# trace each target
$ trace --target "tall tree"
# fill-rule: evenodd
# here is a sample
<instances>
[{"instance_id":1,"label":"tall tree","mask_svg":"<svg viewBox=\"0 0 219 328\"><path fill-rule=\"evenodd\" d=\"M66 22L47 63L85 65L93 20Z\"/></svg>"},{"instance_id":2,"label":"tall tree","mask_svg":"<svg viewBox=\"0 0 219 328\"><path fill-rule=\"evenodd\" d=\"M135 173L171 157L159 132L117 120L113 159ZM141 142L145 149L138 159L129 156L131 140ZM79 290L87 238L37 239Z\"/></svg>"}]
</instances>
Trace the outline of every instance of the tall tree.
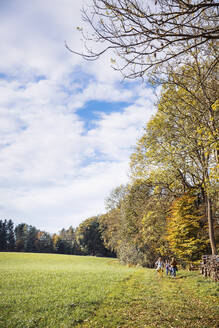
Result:
<instances>
[{"instance_id":1,"label":"tall tree","mask_svg":"<svg viewBox=\"0 0 219 328\"><path fill-rule=\"evenodd\" d=\"M75 231L73 227L71 226L67 229L62 229L59 233L59 243L58 241L59 249L61 248L62 252L69 254L77 254L78 252L78 246L76 240Z\"/></svg>"},{"instance_id":2,"label":"tall tree","mask_svg":"<svg viewBox=\"0 0 219 328\"><path fill-rule=\"evenodd\" d=\"M16 243L15 241L16 250L19 251L25 251L27 236L27 224L23 223L19 223L15 228L15 235Z\"/></svg>"},{"instance_id":3,"label":"tall tree","mask_svg":"<svg viewBox=\"0 0 219 328\"><path fill-rule=\"evenodd\" d=\"M37 250L36 243L38 231L39 230L35 227L30 225L26 225L25 235L24 240L24 251L29 252L36 252Z\"/></svg>"},{"instance_id":4,"label":"tall tree","mask_svg":"<svg viewBox=\"0 0 219 328\"><path fill-rule=\"evenodd\" d=\"M95 216L97 217L92 217L87 219L80 224L76 231L76 235L77 241L83 252L88 255L105 256L112 256L112 253L108 250L105 248L101 232L100 225L99 217Z\"/></svg>"},{"instance_id":5,"label":"tall tree","mask_svg":"<svg viewBox=\"0 0 219 328\"><path fill-rule=\"evenodd\" d=\"M59 241L60 239L58 234L56 233L55 232L52 236L53 251L56 252L58 251L58 247Z\"/></svg>"},{"instance_id":6,"label":"tall tree","mask_svg":"<svg viewBox=\"0 0 219 328\"><path fill-rule=\"evenodd\" d=\"M166 209L168 206L170 200L163 195L158 195L153 186L142 179L138 179L126 187L126 191L120 201L115 203L118 207L113 208L100 218L102 229L102 235L106 246L116 252L118 258L123 262L133 264L139 263L145 266L153 266L155 257L165 253L167 247L167 243L164 237L166 222ZM118 189L116 188L107 199L108 199L115 195Z\"/></svg>"},{"instance_id":7,"label":"tall tree","mask_svg":"<svg viewBox=\"0 0 219 328\"><path fill-rule=\"evenodd\" d=\"M219 38L218 17L218 9L219 5L216 0L157 0L148 2L141 0L92 0L92 5L87 6L82 11L84 20L92 30L91 33L87 33L85 27L78 27L78 30L82 33L85 44L85 51L78 53L88 60L95 60L108 51L112 49L118 58L117 62L113 57L111 60L114 65L115 69L119 69L126 77L131 78L142 77L147 70L154 69L156 70L158 66L163 65L167 62L172 63L180 63L183 57L195 48L204 52L205 46L210 44L216 46L215 41ZM77 53L75 49L71 49L67 46L70 51Z\"/></svg>"},{"instance_id":8,"label":"tall tree","mask_svg":"<svg viewBox=\"0 0 219 328\"><path fill-rule=\"evenodd\" d=\"M197 201L197 196L194 191L192 194L191 192L185 194L179 198L174 201L171 207L171 211L170 215L168 219L167 230L167 238L170 244L170 248L173 253L180 259L186 262L194 261L199 260L202 254L208 252L209 245L208 244L208 238L206 221L203 216L202 207L198 206Z\"/></svg>"},{"instance_id":9,"label":"tall tree","mask_svg":"<svg viewBox=\"0 0 219 328\"><path fill-rule=\"evenodd\" d=\"M53 248L52 239L49 233L46 233L48 232L38 230L36 235L35 236L35 247L38 252L42 252L49 253L53 251Z\"/></svg>"},{"instance_id":10,"label":"tall tree","mask_svg":"<svg viewBox=\"0 0 219 328\"><path fill-rule=\"evenodd\" d=\"M105 247L118 255L118 251L120 247L123 240L123 220L121 208L116 208L109 210L107 213L100 216L100 225L101 233Z\"/></svg>"},{"instance_id":11,"label":"tall tree","mask_svg":"<svg viewBox=\"0 0 219 328\"><path fill-rule=\"evenodd\" d=\"M135 152L132 157L132 169L134 175L139 176L143 175L159 185L165 183L168 187L175 195L179 195L192 188L199 187L206 202L206 213L208 218L209 234L212 249L212 253L216 254L216 246L214 232L214 221L212 215L212 203L216 190L216 177L210 175L211 168L216 167L217 161L215 154L215 147L217 147L217 139L218 135L217 128L212 131L212 119L207 108L192 95L190 91L175 84L167 84L162 95L159 105L157 115L147 124L147 130L143 136L139 141ZM192 74L195 75L195 70Z\"/></svg>"},{"instance_id":12,"label":"tall tree","mask_svg":"<svg viewBox=\"0 0 219 328\"><path fill-rule=\"evenodd\" d=\"M125 197L128 192L128 186L122 185L120 185L112 190L108 197L107 197L105 201L106 209L108 210L112 210L118 208L120 208Z\"/></svg>"},{"instance_id":13,"label":"tall tree","mask_svg":"<svg viewBox=\"0 0 219 328\"><path fill-rule=\"evenodd\" d=\"M167 248L167 243L163 237L166 225L166 219L168 206L171 200L163 193L158 194L154 187L146 180L140 179L136 179L129 188L129 192L124 202L125 230L125 234L128 240L132 240L132 242L137 248L139 255L139 261L140 263L151 267L154 263L154 258L160 255Z\"/></svg>"},{"instance_id":14,"label":"tall tree","mask_svg":"<svg viewBox=\"0 0 219 328\"><path fill-rule=\"evenodd\" d=\"M0 220L0 251L6 251L7 249L7 221L5 220Z\"/></svg>"},{"instance_id":15,"label":"tall tree","mask_svg":"<svg viewBox=\"0 0 219 328\"><path fill-rule=\"evenodd\" d=\"M7 225L7 229L8 233L7 234L8 244L7 246L9 251L14 251L15 249L15 239L14 228L14 224L12 220L10 220L12 219L8 220Z\"/></svg>"}]
</instances>

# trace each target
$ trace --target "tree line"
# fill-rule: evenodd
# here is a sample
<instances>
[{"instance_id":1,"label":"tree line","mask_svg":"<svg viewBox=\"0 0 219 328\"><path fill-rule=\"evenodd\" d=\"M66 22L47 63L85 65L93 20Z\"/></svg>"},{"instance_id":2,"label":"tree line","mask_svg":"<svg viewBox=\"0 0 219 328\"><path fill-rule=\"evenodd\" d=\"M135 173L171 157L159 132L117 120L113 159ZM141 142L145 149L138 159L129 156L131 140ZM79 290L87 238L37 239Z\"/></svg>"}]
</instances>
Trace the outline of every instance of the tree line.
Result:
<instances>
[{"instance_id":1,"label":"tree line","mask_svg":"<svg viewBox=\"0 0 219 328\"><path fill-rule=\"evenodd\" d=\"M115 256L115 253L107 249L104 244L100 230L98 217L92 217L80 224L78 228L74 229L71 225L67 230L63 228L60 232L52 234L41 230L31 225L25 223L21 223L15 226L12 220L0 220L0 251L32 252L47 253L69 254L76 255L110 256Z\"/></svg>"},{"instance_id":2,"label":"tree line","mask_svg":"<svg viewBox=\"0 0 219 328\"><path fill-rule=\"evenodd\" d=\"M104 227L103 234L105 244L113 250L123 262L152 266L156 257L161 256L166 257L175 256L182 264L198 261L203 254L216 254L219 247L219 229L218 220L219 198L218 187L219 113L218 86L217 75L218 65L213 65L215 58L214 50L210 47L205 49L209 56L203 58L203 53L197 50L190 53L189 60L176 67L169 68L168 75L162 83L162 91L157 104L157 111L147 124L142 135L138 140L130 159L130 180L127 186L120 186L114 190L107 200L108 212L101 217L101 222Z\"/></svg>"}]
</instances>

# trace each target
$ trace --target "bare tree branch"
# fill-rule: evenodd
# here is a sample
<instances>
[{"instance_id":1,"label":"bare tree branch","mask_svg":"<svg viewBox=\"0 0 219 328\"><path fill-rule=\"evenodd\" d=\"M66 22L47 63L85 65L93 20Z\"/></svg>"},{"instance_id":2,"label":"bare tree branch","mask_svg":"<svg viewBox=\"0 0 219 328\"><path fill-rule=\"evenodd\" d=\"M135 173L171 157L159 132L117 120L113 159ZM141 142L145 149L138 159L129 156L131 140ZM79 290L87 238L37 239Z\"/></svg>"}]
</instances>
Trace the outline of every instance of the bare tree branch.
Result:
<instances>
[{"instance_id":1,"label":"bare tree branch","mask_svg":"<svg viewBox=\"0 0 219 328\"><path fill-rule=\"evenodd\" d=\"M66 44L67 49L76 54L88 60L96 60L105 53L113 50L119 58L115 63L114 68L121 71L125 77L130 78L142 77L148 71L156 70L167 62L172 63L186 55L194 48L203 50L205 46L215 45L219 37L219 21L218 17L219 3L215 0L152 0L149 2L142 0L92 0L92 6L82 9L82 16L84 21L93 31L89 34L85 34L83 28L79 28L81 31L85 46L85 51L83 52L72 49Z\"/></svg>"}]
</instances>

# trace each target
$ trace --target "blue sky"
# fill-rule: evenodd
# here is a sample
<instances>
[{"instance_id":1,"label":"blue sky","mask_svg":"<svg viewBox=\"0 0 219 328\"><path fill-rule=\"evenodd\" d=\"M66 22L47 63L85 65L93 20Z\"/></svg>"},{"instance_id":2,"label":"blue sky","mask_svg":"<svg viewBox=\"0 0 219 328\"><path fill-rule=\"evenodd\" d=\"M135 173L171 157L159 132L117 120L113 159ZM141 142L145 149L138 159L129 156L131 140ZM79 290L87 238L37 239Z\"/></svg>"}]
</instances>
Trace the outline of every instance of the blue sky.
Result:
<instances>
[{"instance_id":1,"label":"blue sky","mask_svg":"<svg viewBox=\"0 0 219 328\"><path fill-rule=\"evenodd\" d=\"M71 47L80 50L82 46L77 26L81 26L80 9L83 1L61 0L34 1L18 0L0 0L1 37L0 68L0 206L1 218L11 219L16 223L25 222L47 231L54 232L71 225L77 227L85 218L105 212L104 201L113 188L128 181L129 157L137 138L141 135L142 129L154 111L155 95L150 87L133 81L122 83L120 74L112 70L110 63L110 53L96 62L86 62L81 58L70 53L64 46L65 39Z\"/></svg>"}]
</instances>

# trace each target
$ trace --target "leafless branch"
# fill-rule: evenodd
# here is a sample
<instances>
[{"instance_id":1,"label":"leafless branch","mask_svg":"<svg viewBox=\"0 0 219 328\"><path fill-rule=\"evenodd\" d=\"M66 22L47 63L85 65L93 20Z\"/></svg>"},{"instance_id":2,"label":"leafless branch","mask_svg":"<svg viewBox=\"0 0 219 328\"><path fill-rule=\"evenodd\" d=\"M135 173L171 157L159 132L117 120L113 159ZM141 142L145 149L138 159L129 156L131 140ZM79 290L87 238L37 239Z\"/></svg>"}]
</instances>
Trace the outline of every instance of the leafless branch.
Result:
<instances>
[{"instance_id":1,"label":"leafless branch","mask_svg":"<svg viewBox=\"0 0 219 328\"><path fill-rule=\"evenodd\" d=\"M86 24L91 28L92 32L89 34L84 33L84 29L80 27L85 46L85 51L83 52L72 49L66 44L68 50L88 60L96 60L105 53L109 51L114 51L119 58L115 63L114 68L121 71L125 77L132 78L141 77L148 71L155 70L167 63L179 60L193 49L198 49L203 50L205 46L215 45L219 37L218 11L219 7L217 0L152 0L148 2L141 0L92 0L92 6L82 9L82 17Z\"/></svg>"}]
</instances>

